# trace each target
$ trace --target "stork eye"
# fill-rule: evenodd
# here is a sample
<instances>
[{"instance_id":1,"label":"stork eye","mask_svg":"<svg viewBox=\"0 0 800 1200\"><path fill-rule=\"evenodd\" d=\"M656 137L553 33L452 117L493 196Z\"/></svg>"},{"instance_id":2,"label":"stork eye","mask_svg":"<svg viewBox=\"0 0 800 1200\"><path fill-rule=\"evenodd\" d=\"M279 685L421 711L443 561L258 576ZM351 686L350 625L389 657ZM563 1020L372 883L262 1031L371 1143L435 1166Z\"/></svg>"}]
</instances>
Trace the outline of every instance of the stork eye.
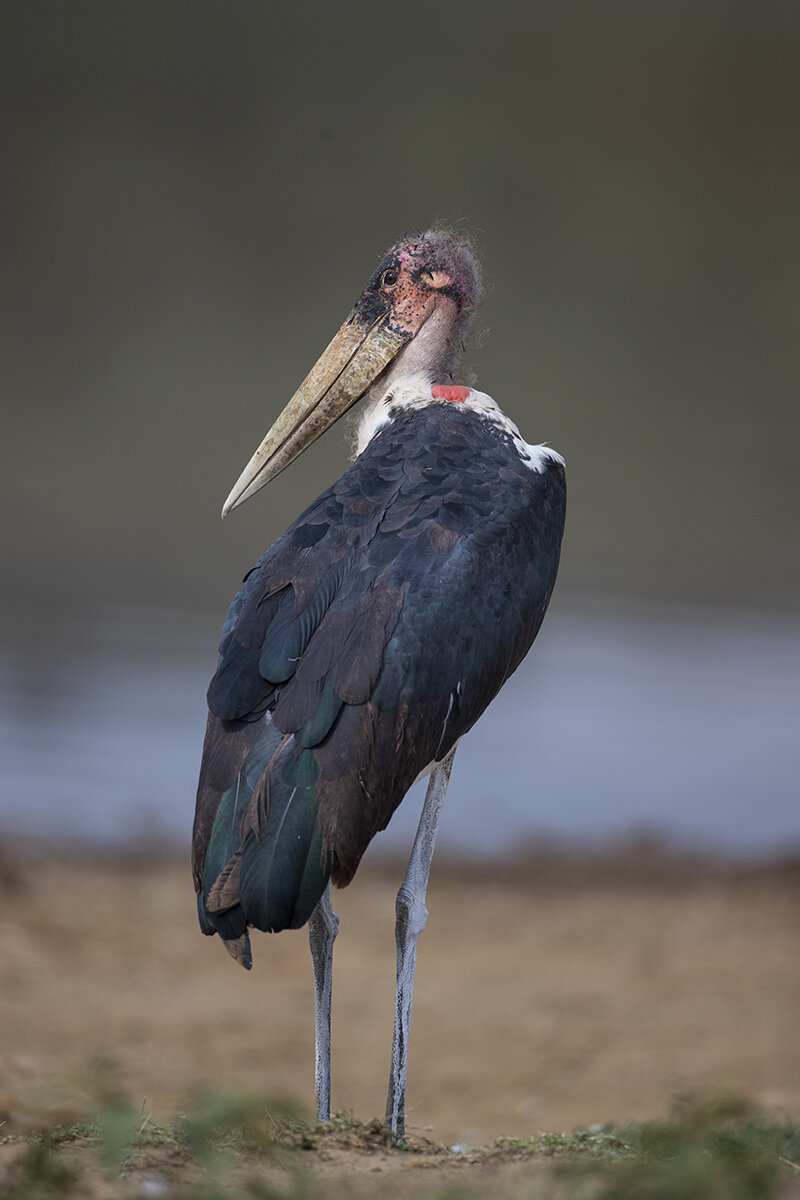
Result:
<instances>
[{"instance_id":1,"label":"stork eye","mask_svg":"<svg viewBox=\"0 0 800 1200\"><path fill-rule=\"evenodd\" d=\"M394 268L389 268L382 273L380 284L382 287L391 288L397 284L399 277L398 273Z\"/></svg>"}]
</instances>

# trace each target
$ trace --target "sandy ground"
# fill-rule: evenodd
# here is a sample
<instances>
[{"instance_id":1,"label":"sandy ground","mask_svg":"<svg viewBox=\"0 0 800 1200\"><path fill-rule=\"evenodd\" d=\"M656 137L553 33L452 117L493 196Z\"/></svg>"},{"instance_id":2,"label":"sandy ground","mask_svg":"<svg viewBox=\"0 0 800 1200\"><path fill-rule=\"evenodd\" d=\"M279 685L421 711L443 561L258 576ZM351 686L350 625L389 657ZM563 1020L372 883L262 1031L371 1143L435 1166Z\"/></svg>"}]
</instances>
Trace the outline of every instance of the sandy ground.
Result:
<instances>
[{"instance_id":1,"label":"sandy ground","mask_svg":"<svg viewBox=\"0 0 800 1200\"><path fill-rule=\"evenodd\" d=\"M496 1137L665 1115L677 1094L730 1087L778 1113L800 1120L800 974L797 936L800 877L796 862L755 870L706 867L628 854L584 861L548 855L489 872L437 862L428 896L429 922L421 940L411 1044L408 1123L415 1133L448 1142L482 1144ZM215 1084L293 1100L310 1115L313 1101L313 1004L306 932L254 938L255 969L247 974L197 928L188 868L175 858L101 859L13 852L6 847L0 862L1 933L0 1114L7 1134L24 1128L43 1110L56 1117L79 1067L97 1058L114 1062L128 1095L157 1115L178 1110L199 1085ZM333 1106L365 1120L383 1113L391 1031L394 964L393 906L400 868L363 867L352 887L334 896L342 924L335 955Z\"/></svg>"}]
</instances>

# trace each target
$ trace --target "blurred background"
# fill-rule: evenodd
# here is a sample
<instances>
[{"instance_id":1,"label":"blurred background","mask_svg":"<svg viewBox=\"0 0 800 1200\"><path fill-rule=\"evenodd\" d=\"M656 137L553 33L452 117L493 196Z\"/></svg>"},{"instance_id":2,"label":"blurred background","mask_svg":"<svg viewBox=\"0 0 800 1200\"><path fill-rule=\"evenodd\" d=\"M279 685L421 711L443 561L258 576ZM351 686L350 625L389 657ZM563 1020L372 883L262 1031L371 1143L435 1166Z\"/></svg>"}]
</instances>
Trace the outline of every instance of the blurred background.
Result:
<instances>
[{"instance_id":1,"label":"blurred background","mask_svg":"<svg viewBox=\"0 0 800 1200\"><path fill-rule=\"evenodd\" d=\"M473 236L489 286L469 369L534 442L547 440L567 458L570 511L557 592L536 649L460 750L441 843L464 852L497 854L530 838L599 842L639 831L741 857L779 853L798 843L798 418L800 10L795 3L508 2L303 4L31 1L6 7L0 48L3 190L0 350L3 386L3 586L0 634L0 833L105 846L188 842L209 677L223 613L247 567L348 461L345 429L334 431L259 497L221 524L219 507L254 448L356 299L385 248L401 235L441 222ZM419 810L407 801L380 844L406 844Z\"/></svg>"}]
</instances>

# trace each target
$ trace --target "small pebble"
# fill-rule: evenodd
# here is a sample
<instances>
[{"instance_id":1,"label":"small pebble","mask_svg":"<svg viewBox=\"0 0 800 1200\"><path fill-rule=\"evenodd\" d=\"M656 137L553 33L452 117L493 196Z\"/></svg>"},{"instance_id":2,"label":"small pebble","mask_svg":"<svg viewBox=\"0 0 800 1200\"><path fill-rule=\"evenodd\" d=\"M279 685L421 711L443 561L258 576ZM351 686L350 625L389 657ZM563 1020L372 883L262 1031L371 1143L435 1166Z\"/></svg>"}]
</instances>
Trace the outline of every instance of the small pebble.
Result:
<instances>
[{"instance_id":1,"label":"small pebble","mask_svg":"<svg viewBox=\"0 0 800 1200\"><path fill-rule=\"evenodd\" d=\"M153 1198L153 1200L166 1196L169 1192L169 1186L165 1180L155 1177L143 1179L139 1187L141 1197Z\"/></svg>"}]
</instances>

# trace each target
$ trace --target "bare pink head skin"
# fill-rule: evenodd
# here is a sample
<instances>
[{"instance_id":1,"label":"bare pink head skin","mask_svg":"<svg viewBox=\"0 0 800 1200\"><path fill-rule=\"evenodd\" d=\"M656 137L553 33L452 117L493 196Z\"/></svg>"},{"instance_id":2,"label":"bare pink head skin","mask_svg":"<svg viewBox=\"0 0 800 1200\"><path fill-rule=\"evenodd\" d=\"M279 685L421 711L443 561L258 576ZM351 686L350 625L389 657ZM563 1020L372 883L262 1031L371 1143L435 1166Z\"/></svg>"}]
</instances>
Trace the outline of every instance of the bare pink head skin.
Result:
<instances>
[{"instance_id":1,"label":"bare pink head skin","mask_svg":"<svg viewBox=\"0 0 800 1200\"><path fill-rule=\"evenodd\" d=\"M432 382L443 383L451 381L462 357L467 336L483 290L479 264L466 240L442 230L431 230L399 242L385 255L354 308L354 314L374 312L377 306L386 306L389 326L408 336L409 341L388 368L388 377L424 373Z\"/></svg>"}]
</instances>

